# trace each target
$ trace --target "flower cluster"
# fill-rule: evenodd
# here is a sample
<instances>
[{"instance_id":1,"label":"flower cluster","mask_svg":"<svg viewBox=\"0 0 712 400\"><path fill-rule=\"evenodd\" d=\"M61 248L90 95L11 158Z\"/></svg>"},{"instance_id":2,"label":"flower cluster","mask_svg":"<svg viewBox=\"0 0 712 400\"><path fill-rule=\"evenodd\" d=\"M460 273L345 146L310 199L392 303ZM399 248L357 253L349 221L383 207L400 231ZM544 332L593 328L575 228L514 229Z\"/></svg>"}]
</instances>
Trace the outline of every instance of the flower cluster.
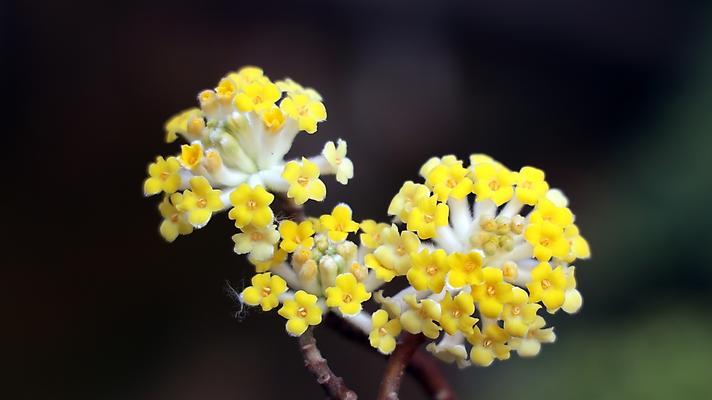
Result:
<instances>
[{"instance_id":1,"label":"flower cluster","mask_svg":"<svg viewBox=\"0 0 712 400\"><path fill-rule=\"evenodd\" d=\"M367 334L371 345L383 354L391 354L401 333L422 334L433 341L426 346L436 357L463 367L473 364L484 366L509 358L512 350L523 356L537 355L542 344L556 339L541 313L578 312L583 300L576 286L574 260L590 257L589 245L580 233L563 192L549 187L543 171L529 166L514 172L486 155L471 155L468 167L453 155L429 159L420 170L424 183L405 182L388 206L391 224L370 220L355 221L351 207L338 203L330 213L315 217L276 219L272 205L277 193L300 205L309 200L323 201L327 191L319 176L332 173L344 185L353 175L353 165L346 155L346 142L327 143L320 157L283 160L299 130L312 133L327 116L319 94L288 79L273 83L258 69L250 66L224 77L215 89L199 93L200 108L190 109L171 119L166 126L168 142L180 135L188 141L177 156L161 158L151 165L144 186L145 195L164 193L159 209L164 219L159 231L169 242L207 224L213 213L229 209L228 216L240 231L233 236L235 253L246 255L257 272L239 297L243 303L267 311L274 310L285 319L286 332L300 337L309 327L320 324L326 313L333 313ZM384 295L383 286L398 279L408 287L391 296ZM371 299L376 307L363 307Z\"/></svg>"}]
</instances>

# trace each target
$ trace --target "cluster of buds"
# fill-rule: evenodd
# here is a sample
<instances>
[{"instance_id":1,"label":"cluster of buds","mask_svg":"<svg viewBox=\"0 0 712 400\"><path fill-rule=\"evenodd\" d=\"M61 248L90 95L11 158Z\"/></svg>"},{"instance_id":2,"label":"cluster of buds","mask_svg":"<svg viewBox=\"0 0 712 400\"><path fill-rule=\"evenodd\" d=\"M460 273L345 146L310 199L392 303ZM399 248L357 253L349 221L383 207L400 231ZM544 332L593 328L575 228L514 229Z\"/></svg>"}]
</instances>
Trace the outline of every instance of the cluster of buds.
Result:
<instances>
[{"instance_id":1,"label":"cluster of buds","mask_svg":"<svg viewBox=\"0 0 712 400\"><path fill-rule=\"evenodd\" d=\"M405 182L388 207L391 224L372 220L354 221L351 207L343 203L335 206L331 213L320 216L277 220L271 206L277 192L300 205L309 200L323 201L327 192L319 174L332 173L344 185L353 175L353 165L346 155L346 142L328 142L320 156L285 162L283 158L298 131L315 132L317 123L327 117L319 95L312 89L305 89L290 80L270 82L258 68L249 67L223 77L216 89L200 93L201 108L189 110L170 120L166 126L169 142L179 134L192 143L183 146L180 155L152 163L144 187L147 195L166 192L159 208L165 219L159 231L168 241L206 225L212 213L230 208L229 217L240 231L233 236L235 253L247 255L256 273L239 297L244 304L275 311L286 320L286 333L297 337L321 322L325 313L334 313L368 335L371 345L383 354L391 354L401 333L421 334L432 340L426 348L441 360L463 367L473 364L483 366L508 358L513 350L523 357L537 355L542 344L555 341L554 329L547 326L541 311L575 313L582 305L582 296L576 288L573 261L590 257L589 245L579 233L565 196L558 189L550 189L543 171L529 166L513 172L486 155L471 155L468 167L453 155L429 159L419 171L425 183ZM408 286L393 296L383 295L386 284L399 280ZM370 299L375 305L373 313L363 307Z\"/></svg>"}]
</instances>

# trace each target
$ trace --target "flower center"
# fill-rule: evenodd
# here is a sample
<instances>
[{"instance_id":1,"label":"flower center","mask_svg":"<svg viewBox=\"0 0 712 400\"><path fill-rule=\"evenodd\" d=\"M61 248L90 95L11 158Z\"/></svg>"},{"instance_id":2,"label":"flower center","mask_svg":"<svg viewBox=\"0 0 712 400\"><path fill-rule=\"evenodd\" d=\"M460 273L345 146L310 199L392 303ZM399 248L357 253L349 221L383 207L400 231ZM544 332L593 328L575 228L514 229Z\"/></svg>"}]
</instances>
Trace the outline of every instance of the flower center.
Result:
<instances>
[{"instance_id":1,"label":"flower center","mask_svg":"<svg viewBox=\"0 0 712 400\"><path fill-rule=\"evenodd\" d=\"M405 254L405 249L404 249L402 244L399 244L396 248L396 254L400 256L406 255Z\"/></svg>"},{"instance_id":2,"label":"flower center","mask_svg":"<svg viewBox=\"0 0 712 400\"><path fill-rule=\"evenodd\" d=\"M177 213L175 213L170 216L170 219L173 223L177 223L180 215Z\"/></svg>"},{"instance_id":3,"label":"flower center","mask_svg":"<svg viewBox=\"0 0 712 400\"><path fill-rule=\"evenodd\" d=\"M257 204L255 200L251 199L249 200L248 200L246 204L248 209L252 210L252 209L256 208Z\"/></svg>"},{"instance_id":4,"label":"flower center","mask_svg":"<svg viewBox=\"0 0 712 400\"><path fill-rule=\"evenodd\" d=\"M521 310L519 306L516 305L512 307L511 312L512 315L516 315L515 316L520 314Z\"/></svg>"},{"instance_id":5,"label":"flower center","mask_svg":"<svg viewBox=\"0 0 712 400\"><path fill-rule=\"evenodd\" d=\"M167 171L162 171L159 176L161 180L166 180L170 175L171 174Z\"/></svg>"},{"instance_id":6,"label":"flower center","mask_svg":"<svg viewBox=\"0 0 712 400\"><path fill-rule=\"evenodd\" d=\"M492 180L488 183L488 187L493 191L500 189L500 183L496 180Z\"/></svg>"},{"instance_id":7,"label":"flower center","mask_svg":"<svg viewBox=\"0 0 712 400\"><path fill-rule=\"evenodd\" d=\"M490 296L494 296L496 294L496 290L494 286L492 285L488 285L486 289L486 293Z\"/></svg>"},{"instance_id":8,"label":"flower center","mask_svg":"<svg viewBox=\"0 0 712 400\"><path fill-rule=\"evenodd\" d=\"M519 185L519 187L526 189L531 189L532 187L532 182L530 181L526 181Z\"/></svg>"},{"instance_id":9,"label":"flower center","mask_svg":"<svg viewBox=\"0 0 712 400\"><path fill-rule=\"evenodd\" d=\"M344 303L350 303L353 299L351 295L351 294L346 293L348 294L344 294L342 299Z\"/></svg>"},{"instance_id":10,"label":"flower center","mask_svg":"<svg viewBox=\"0 0 712 400\"><path fill-rule=\"evenodd\" d=\"M307 311L304 307L300 307L299 309L298 307L297 313L301 318L305 318L307 315Z\"/></svg>"},{"instance_id":11,"label":"flower center","mask_svg":"<svg viewBox=\"0 0 712 400\"><path fill-rule=\"evenodd\" d=\"M298 112L298 113L300 116L304 116L307 115L308 111L308 107L306 105L299 107Z\"/></svg>"},{"instance_id":12,"label":"flower center","mask_svg":"<svg viewBox=\"0 0 712 400\"><path fill-rule=\"evenodd\" d=\"M301 185L302 186L306 186L309 182L309 178L304 176L301 176L297 179L297 183Z\"/></svg>"},{"instance_id":13,"label":"flower center","mask_svg":"<svg viewBox=\"0 0 712 400\"><path fill-rule=\"evenodd\" d=\"M547 237L543 238L539 241L540 245L545 246L543 247L548 247L550 243L550 242L549 238L545 238Z\"/></svg>"},{"instance_id":14,"label":"flower center","mask_svg":"<svg viewBox=\"0 0 712 400\"><path fill-rule=\"evenodd\" d=\"M547 289L551 287L552 285L552 284L549 279L545 279L541 281L541 285L543 289Z\"/></svg>"},{"instance_id":15,"label":"flower center","mask_svg":"<svg viewBox=\"0 0 712 400\"><path fill-rule=\"evenodd\" d=\"M378 329L378 333L382 336L383 336L387 335L387 331L385 327L382 327Z\"/></svg>"},{"instance_id":16,"label":"flower center","mask_svg":"<svg viewBox=\"0 0 712 400\"><path fill-rule=\"evenodd\" d=\"M262 97L258 95L257 97L256 95L253 99L254 104L259 104L263 102Z\"/></svg>"},{"instance_id":17,"label":"flower center","mask_svg":"<svg viewBox=\"0 0 712 400\"><path fill-rule=\"evenodd\" d=\"M462 314L460 310L458 309L456 309L452 311L452 314L454 318L459 318L461 315Z\"/></svg>"},{"instance_id":18,"label":"flower center","mask_svg":"<svg viewBox=\"0 0 712 400\"><path fill-rule=\"evenodd\" d=\"M491 339L487 338L482 342L483 347L490 347L493 343L493 341Z\"/></svg>"},{"instance_id":19,"label":"flower center","mask_svg":"<svg viewBox=\"0 0 712 400\"><path fill-rule=\"evenodd\" d=\"M340 157L336 157L334 160L334 164L337 166L341 165L343 161Z\"/></svg>"},{"instance_id":20,"label":"flower center","mask_svg":"<svg viewBox=\"0 0 712 400\"><path fill-rule=\"evenodd\" d=\"M250 236L251 240L254 241L261 241L264 237L264 235L260 232L252 232Z\"/></svg>"},{"instance_id":21,"label":"flower center","mask_svg":"<svg viewBox=\"0 0 712 400\"><path fill-rule=\"evenodd\" d=\"M475 263L471 261L467 261L464 265L464 270L468 272L469 272L475 269L476 265Z\"/></svg>"},{"instance_id":22,"label":"flower center","mask_svg":"<svg viewBox=\"0 0 712 400\"><path fill-rule=\"evenodd\" d=\"M457 186L457 182L453 179L451 178L447 180L446 185L451 189L456 187Z\"/></svg>"},{"instance_id":23,"label":"flower center","mask_svg":"<svg viewBox=\"0 0 712 400\"><path fill-rule=\"evenodd\" d=\"M263 297L267 297L271 292L272 291L271 287L263 287L262 290L262 295Z\"/></svg>"},{"instance_id":24,"label":"flower center","mask_svg":"<svg viewBox=\"0 0 712 400\"><path fill-rule=\"evenodd\" d=\"M426 223L431 223L434 219L434 217L433 216L429 214L425 214L423 218Z\"/></svg>"},{"instance_id":25,"label":"flower center","mask_svg":"<svg viewBox=\"0 0 712 400\"><path fill-rule=\"evenodd\" d=\"M431 276L435 275L437 273L438 269L435 265L430 265L426 267L426 273Z\"/></svg>"},{"instance_id":26,"label":"flower center","mask_svg":"<svg viewBox=\"0 0 712 400\"><path fill-rule=\"evenodd\" d=\"M205 208L207 205L207 200L204 198L202 198L198 200L196 204L198 208Z\"/></svg>"}]
</instances>

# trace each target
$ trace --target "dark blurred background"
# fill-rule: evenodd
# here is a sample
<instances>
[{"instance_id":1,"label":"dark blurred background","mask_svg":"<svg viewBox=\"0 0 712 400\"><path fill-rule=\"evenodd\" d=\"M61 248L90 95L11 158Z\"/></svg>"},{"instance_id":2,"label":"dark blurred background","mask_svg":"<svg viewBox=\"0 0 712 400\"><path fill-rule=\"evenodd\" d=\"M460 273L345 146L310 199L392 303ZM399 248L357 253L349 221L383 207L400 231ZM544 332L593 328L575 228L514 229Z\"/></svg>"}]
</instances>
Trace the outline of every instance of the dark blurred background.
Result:
<instances>
[{"instance_id":1,"label":"dark blurred background","mask_svg":"<svg viewBox=\"0 0 712 400\"><path fill-rule=\"evenodd\" d=\"M158 154L177 151L163 142L162 124L169 115L195 104L197 91L214 86L222 75L245 64L260 65L272 79L288 76L323 93L330 118L315 136L299 135L293 154L316 154L327 139L347 138L357 177L345 188L329 178L327 202L309 209L318 213L343 200L354 205L356 217L386 219L387 204L403 180L416 179L419 165L432 155L485 152L516 169L527 163L544 168L552 185L564 189L593 251L593 260L579 263L577 273L586 304L579 315L553 318L560 339L534 359L515 359L486 369L445 368L463 398L636 399L709 398L712 361L712 269L709 200L712 190L712 169L708 163L712 140L712 10L708 2L643 0L454 2L342 1L325 2L42 2L1 2L0 66L5 104L3 108L2 249L1 398L15 399L231 399L324 398L313 378L305 371L294 340L283 333L283 321L273 313L242 313L223 291L226 280L240 288L249 276L246 261L232 253L231 222L218 216L207 228L168 245L159 237L155 199L144 199L140 190L146 166ZM333 367L364 399L373 398L385 361L323 327L316 334ZM403 399L423 399L415 382L406 380Z\"/></svg>"}]
</instances>

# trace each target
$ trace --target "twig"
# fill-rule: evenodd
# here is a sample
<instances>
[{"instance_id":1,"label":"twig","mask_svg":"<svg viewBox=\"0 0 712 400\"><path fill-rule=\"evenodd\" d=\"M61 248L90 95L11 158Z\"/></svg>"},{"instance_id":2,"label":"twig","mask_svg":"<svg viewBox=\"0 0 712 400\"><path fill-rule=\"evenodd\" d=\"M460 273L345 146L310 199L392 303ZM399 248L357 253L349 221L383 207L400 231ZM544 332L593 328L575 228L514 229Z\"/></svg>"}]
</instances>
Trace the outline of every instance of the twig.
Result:
<instances>
[{"instance_id":1,"label":"twig","mask_svg":"<svg viewBox=\"0 0 712 400\"><path fill-rule=\"evenodd\" d=\"M317 378L317 382L321 385L325 392L331 399L338 400L357 400L357 395L345 385L343 379L335 375L328 365L327 361L322 356L316 345L316 341L313 335L313 327L310 327L306 332L299 337L299 343L302 354L305 361L305 367Z\"/></svg>"},{"instance_id":2,"label":"twig","mask_svg":"<svg viewBox=\"0 0 712 400\"><path fill-rule=\"evenodd\" d=\"M415 335L406 333L403 338L389 358L379 390L378 397L379 400L397 400L403 374L408 364L420 345L425 341L425 337L421 334Z\"/></svg>"}]
</instances>

